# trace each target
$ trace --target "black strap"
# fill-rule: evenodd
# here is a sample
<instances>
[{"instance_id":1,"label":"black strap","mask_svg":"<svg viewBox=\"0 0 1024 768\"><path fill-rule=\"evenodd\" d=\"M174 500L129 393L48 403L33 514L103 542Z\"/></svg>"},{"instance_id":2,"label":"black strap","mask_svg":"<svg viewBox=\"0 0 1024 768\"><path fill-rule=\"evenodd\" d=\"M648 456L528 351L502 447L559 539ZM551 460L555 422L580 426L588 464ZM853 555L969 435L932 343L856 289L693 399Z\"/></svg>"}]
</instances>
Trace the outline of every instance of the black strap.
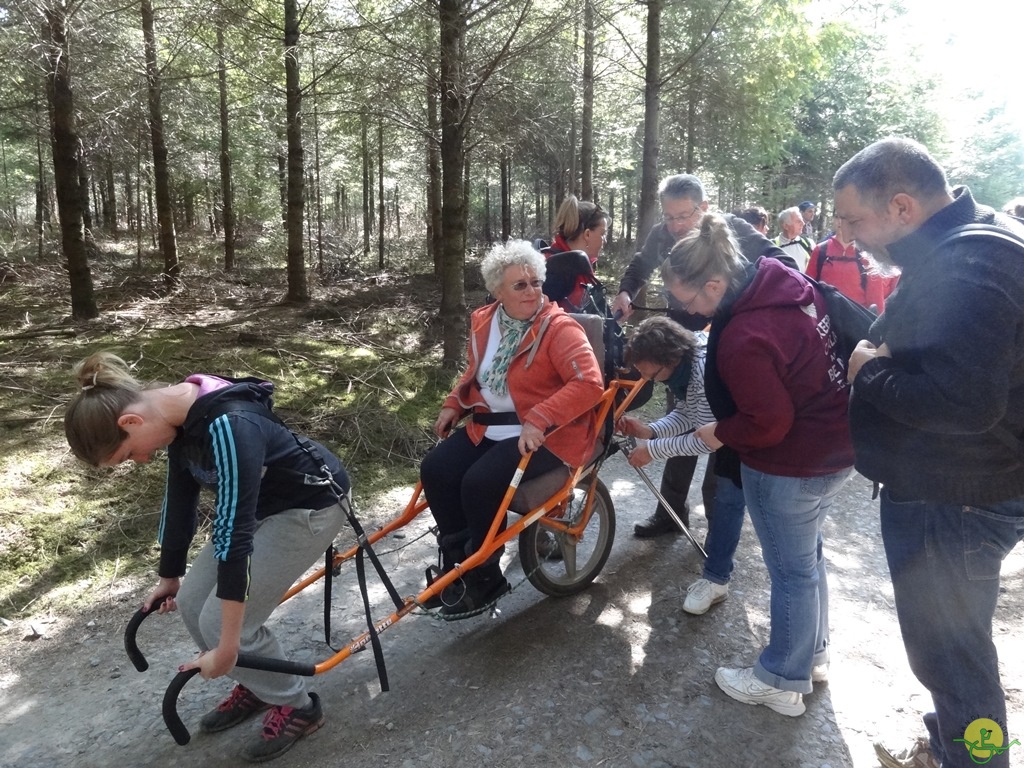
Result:
<instances>
[{"instance_id":1,"label":"black strap","mask_svg":"<svg viewBox=\"0 0 1024 768\"><path fill-rule=\"evenodd\" d=\"M389 687L382 649L372 617L363 559L365 553L370 559L381 581L385 587L396 608L401 608L404 603L379 560L354 512L349 496L338 484L319 451L308 439L294 432L266 405L251 400L226 400L212 408L209 415L213 418L217 416L235 411L243 411L256 413L287 429L299 445L311 458L320 471L320 476L304 475L306 483L328 485L336 496L359 543L356 560L357 579L363 600L369 634L382 691L388 691ZM330 589L325 584L325 617L329 612Z\"/></svg>"},{"instance_id":2,"label":"black strap","mask_svg":"<svg viewBox=\"0 0 1024 768\"><path fill-rule=\"evenodd\" d=\"M998 241L1002 245L1006 245L1018 251L1020 255L1024 256L1024 238L1009 230L995 225L979 223L973 223L954 228L935 246L935 250L965 238L975 239L980 238L993 241ZM997 425L988 432L1014 452L1024 462L1024 442L1021 437L1013 434L1009 429Z\"/></svg>"},{"instance_id":3,"label":"black strap","mask_svg":"<svg viewBox=\"0 0 1024 768\"><path fill-rule=\"evenodd\" d=\"M479 424L487 426L510 425L517 425L521 424L520 418L516 412L511 411L509 412L473 412L472 417L473 421Z\"/></svg>"}]
</instances>

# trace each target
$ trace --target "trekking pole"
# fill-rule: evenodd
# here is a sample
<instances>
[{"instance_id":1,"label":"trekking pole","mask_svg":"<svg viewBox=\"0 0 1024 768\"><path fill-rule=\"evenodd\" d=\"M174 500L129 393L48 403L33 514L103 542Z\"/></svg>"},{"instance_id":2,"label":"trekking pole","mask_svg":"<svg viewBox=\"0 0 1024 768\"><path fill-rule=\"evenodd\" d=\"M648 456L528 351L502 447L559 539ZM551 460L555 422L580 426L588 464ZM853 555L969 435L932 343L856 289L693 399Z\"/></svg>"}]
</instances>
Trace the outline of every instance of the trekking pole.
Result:
<instances>
[{"instance_id":1,"label":"trekking pole","mask_svg":"<svg viewBox=\"0 0 1024 768\"><path fill-rule=\"evenodd\" d=\"M687 537L703 558L707 558L706 552L687 527L647 474L642 467L633 467L678 527ZM624 453L628 456L636 446L635 438L628 436L623 439L624 444Z\"/></svg>"}]
</instances>

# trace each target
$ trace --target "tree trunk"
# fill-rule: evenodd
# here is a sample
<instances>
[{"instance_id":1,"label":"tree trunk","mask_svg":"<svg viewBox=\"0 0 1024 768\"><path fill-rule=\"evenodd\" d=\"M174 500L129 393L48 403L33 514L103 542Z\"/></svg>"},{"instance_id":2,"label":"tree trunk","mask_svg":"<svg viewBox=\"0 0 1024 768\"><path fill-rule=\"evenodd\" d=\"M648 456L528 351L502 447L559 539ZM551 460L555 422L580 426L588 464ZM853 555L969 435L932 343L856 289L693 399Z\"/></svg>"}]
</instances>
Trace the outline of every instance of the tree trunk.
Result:
<instances>
[{"instance_id":1,"label":"tree trunk","mask_svg":"<svg viewBox=\"0 0 1024 768\"><path fill-rule=\"evenodd\" d=\"M288 286L286 300L290 302L307 302L310 297L307 283L302 238L304 203L304 154L302 141L300 73L299 68L299 15L296 0L285 0L285 38L286 105L287 125L287 264Z\"/></svg>"},{"instance_id":2,"label":"tree trunk","mask_svg":"<svg viewBox=\"0 0 1024 768\"><path fill-rule=\"evenodd\" d=\"M106 208L105 212L106 222L106 227L115 241L119 238L119 225L117 213L117 199L114 170L113 165L113 159L108 151L105 158L105 177L103 186L106 191L105 194Z\"/></svg>"},{"instance_id":3,"label":"tree trunk","mask_svg":"<svg viewBox=\"0 0 1024 768\"><path fill-rule=\"evenodd\" d=\"M311 53L312 71L313 121L314 153L314 171L313 176L315 195L317 234L317 256L318 274L322 275L324 268L324 228L321 177L321 163L319 125L319 101L317 85L317 77L315 45Z\"/></svg>"},{"instance_id":4,"label":"tree trunk","mask_svg":"<svg viewBox=\"0 0 1024 768\"><path fill-rule=\"evenodd\" d=\"M485 180L484 211L484 218L483 239L486 243L491 244L493 237L491 223L490 188L489 182Z\"/></svg>"},{"instance_id":5,"label":"tree trunk","mask_svg":"<svg viewBox=\"0 0 1024 768\"><path fill-rule=\"evenodd\" d=\"M79 155L78 170L79 192L81 201L82 217L84 233L87 242L93 239L92 230L93 225L90 208L90 200L89 189L90 179L84 146L79 139Z\"/></svg>"},{"instance_id":6,"label":"tree trunk","mask_svg":"<svg viewBox=\"0 0 1024 768\"><path fill-rule=\"evenodd\" d=\"M46 8L48 69L46 82L51 118L52 145L58 212L61 229L62 247L68 269L71 298L72 316L77 319L91 319L99 316L88 263L83 223L79 177L79 141L76 132L67 31L67 20L62 4L55 4Z\"/></svg>"},{"instance_id":7,"label":"tree trunk","mask_svg":"<svg viewBox=\"0 0 1024 768\"><path fill-rule=\"evenodd\" d=\"M368 116L365 111L361 113L361 149L362 171L362 208L363 230L363 255L366 260L369 256L370 244L371 216L370 197L370 164L368 138Z\"/></svg>"},{"instance_id":8,"label":"tree trunk","mask_svg":"<svg viewBox=\"0 0 1024 768\"><path fill-rule=\"evenodd\" d=\"M645 76L644 130L642 160L642 170L637 237L637 242L642 243L655 222L658 204L657 197L658 178L657 173L660 96L660 20L664 0L648 0L647 41L647 58Z\"/></svg>"},{"instance_id":9,"label":"tree trunk","mask_svg":"<svg viewBox=\"0 0 1024 768\"><path fill-rule=\"evenodd\" d=\"M235 229L233 199L232 166L230 147L229 117L227 102L227 68L224 44L224 27L227 22L225 14L218 14L217 39L220 130L220 150L219 157L222 205L222 223L224 234L224 268L226 272L232 272L235 266Z\"/></svg>"},{"instance_id":10,"label":"tree trunk","mask_svg":"<svg viewBox=\"0 0 1024 768\"><path fill-rule=\"evenodd\" d=\"M594 60L594 45L595 45L593 0L584 0L584 49L583 72L583 99L581 125L580 161L581 167L581 194L583 200L593 201L593 114Z\"/></svg>"},{"instance_id":11,"label":"tree trunk","mask_svg":"<svg viewBox=\"0 0 1024 768\"><path fill-rule=\"evenodd\" d=\"M467 0L439 0L441 152L442 178L442 203L441 301L440 312L443 344L442 365L449 370L457 369L463 357L466 335L466 311L464 287L466 210L463 176L465 165L466 97L463 80Z\"/></svg>"},{"instance_id":12,"label":"tree trunk","mask_svg":"<svg viewBox=\"0 0 1024 768\"><path fill-rule=\"evenodd\" d=\"M377 139L378 212L378 269L382 271L386 268L385 249L386 205L384 187L384 147L383 118L378 116Z\"/></svg>"},{"instance_id":13,"label":"tree trunk","mask_svg":"<svg viewBox=\"0 0 1024 768\"><path fill-rule=\"evenodd\" d=\"M144 36L148 91L149 113L152 147L157 219L159 228L160 248L164 258L164 280L167 285L177 284L180 279L180 265L177 257L173 207L170 190L170 178L161 107L161 84L157 61L154 16L151 0L141 0L141 11ZM116 209L113 213L116 223Z\"/></svg>"},{"instance_id":14,"label":"tree trunk","mask_svg":"<svg viewBox=\"0 0 1024 768\"><path fill-rule=\"evenodd\" d=\"M507 148L503 148L500 166L501 190L501 241L506 243L511 236L511 214L510 171L511 163Z\"/></svg>"},{"instance_id":15,"label":"tree trunk","mask_svg":"<svg viewBox=\"0 0 1024 768\"><path fill-rule=\"evenodd\" d=\"M441 210L441 161L439 140L438 99L436 86L433 80L429 80L427 86L427 113L428 137L426 143L428 182L427 191L427 241L428 252L433 264L435 278L440 279L441 273L442 235Z\"/></svg>"}]
</instances>

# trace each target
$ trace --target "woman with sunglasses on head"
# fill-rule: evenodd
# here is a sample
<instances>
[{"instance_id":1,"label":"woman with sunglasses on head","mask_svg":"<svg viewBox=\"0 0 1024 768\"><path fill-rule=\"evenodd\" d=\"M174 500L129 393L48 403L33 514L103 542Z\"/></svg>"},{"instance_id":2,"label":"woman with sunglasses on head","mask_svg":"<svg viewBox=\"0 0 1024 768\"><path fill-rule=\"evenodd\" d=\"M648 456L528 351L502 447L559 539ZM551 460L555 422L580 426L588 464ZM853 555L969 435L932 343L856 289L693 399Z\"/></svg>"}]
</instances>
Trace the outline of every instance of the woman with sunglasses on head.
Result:
<instances>
[{"instance_id":1,"label":"woman with sunglasses on head","mask_svg":"<svg viewBox=\"0 0 1024 768\"><path fill-rule=\"evenodd\" d=\"M608 215L597 203L579 200L571 194L565 198L556 215L554 236L550 246L542 249L542 253L549 259L571 251L579 251L585 254L589 262L589 270L584 263L574 268L576 272L564 298L559 298L557 303L568 312L587 312L588 288L595 283L593 272L607 238L607 231L611 221Z\"/></svg>"},{"instance_id":2,"label":"woman with sunglasses on head","mask_svg":"<svg viewBox=\"0 0 1024 768\"><path fill-rule=\"evenodd\" d=\"M421 467L422 487L438 528L443 573L481 547L522 455L534 452L521 480L537 477L564 464L577 466L586 460L597 430L595 407L604 391L601 369L583 328L559 307L547 300L541 289L545 276L545 258L527 242L514 240L494 246L480 264L486 288L496 300L471 314L467 367L443 405L433 429L443 440L424 457ZM500 571L500 549L486 562L449 586L435 603L446 616L476 615L491 606L510 587ZM465 427L455 428L466 417Z\"/></svg>"},{"instance_id":3,"label":"woman with sunglasses on head","mask_svg":"<svg viewBox=\"0 0 1024 768\"><path fill-rule=\"evenodd\" d=\"M741 669L719 668L715 681L727 695L744 703L764 705L784 715L797 716L804 712L803 694L812 692L812 683L828 678L828 594L821 528L833 500L852 471L853 455L847 418L849 392L843 363L838 359L825 301L815 287L799 272L770 257L746 263L724 218L711 214L674 247L662 270L666 287L688 311L711 319L705 374L705 393L717 421L699 428L695 434L713 449L726 444L738 453L744 496L771 580L771 638L754 666Z\"/></svg>"}]
</instances>

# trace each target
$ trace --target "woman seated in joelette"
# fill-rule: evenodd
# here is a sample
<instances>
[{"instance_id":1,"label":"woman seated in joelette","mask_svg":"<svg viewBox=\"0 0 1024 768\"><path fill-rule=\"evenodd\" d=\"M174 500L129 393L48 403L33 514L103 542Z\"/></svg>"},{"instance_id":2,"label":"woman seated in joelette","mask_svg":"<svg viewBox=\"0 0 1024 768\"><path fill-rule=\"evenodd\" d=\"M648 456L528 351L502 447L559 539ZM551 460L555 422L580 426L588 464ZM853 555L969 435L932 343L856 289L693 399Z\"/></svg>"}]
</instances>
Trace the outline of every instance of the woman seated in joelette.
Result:
<instances>
[{"instance_id":1,"label":"woman seated in joelette","mask_svg":"<svg viewBox=\"0 0 1024 768\"><path fill-rule=\"evenodd\" d=\"M577 466L588 458L597 430L595 408L604 390L600 366L580 324L544 296L545 258L526 241L513 240L492 247L481 263L485 287L496 301L475 311L471 317L467 369L445 401L433 429L443 440L425 456L420 469L425 496L438 527L443 572L481 547L522 455L534 451L522 480L539 476L564 464ZM450 585L441 595L442 613L449 616L482 613L510 588L500 570L500 549L489 560ZM465 426L453 431L459 421L468 416Z\"/></svg>"}]
</instances>

